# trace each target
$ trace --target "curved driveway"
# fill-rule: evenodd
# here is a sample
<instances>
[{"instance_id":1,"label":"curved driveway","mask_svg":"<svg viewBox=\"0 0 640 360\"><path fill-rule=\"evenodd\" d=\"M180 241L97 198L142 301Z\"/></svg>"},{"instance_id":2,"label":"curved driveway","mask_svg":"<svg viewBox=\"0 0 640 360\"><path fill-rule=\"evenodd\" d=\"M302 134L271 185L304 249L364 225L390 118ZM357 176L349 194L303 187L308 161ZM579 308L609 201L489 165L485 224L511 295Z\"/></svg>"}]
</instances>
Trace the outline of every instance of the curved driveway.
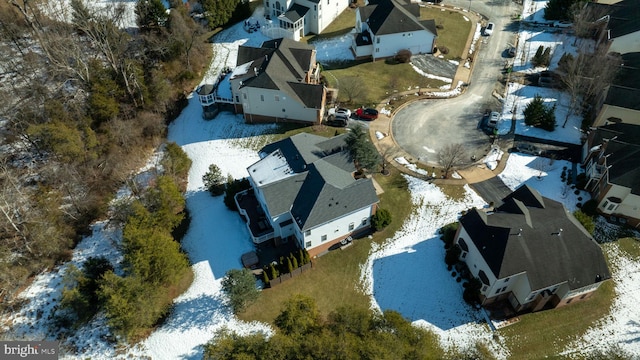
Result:
<instances>
[{"instance_id":1,"label":"curved driveway","mask_svg":"<svg viewBox=\"0 0 640 360\"><path fill-rule=\"evenodd\" d=\"M505 60L503 53L509 43L513 43L517 29L517 24L511 22L510 15L520 11L520 7L511 1L471 1L472 12L479 12L497 25L491 37L482 37L478 40L481 51L475 58L470 84L464 93L456 98L431 100L420 100L408 105L396 113L393 119L391 130L397 145L423 163L436 164L436 153L445 145L451 143L464 143L468 153L467 162L471 163L471 156L475 155L476 159L482 158L490 148L489 137L476 127L487 107L498 111L501 107L500 102L492 95ZM468 9L470 2L465 0L445 0L445 4Z\"/></svg>"}]
</instances>

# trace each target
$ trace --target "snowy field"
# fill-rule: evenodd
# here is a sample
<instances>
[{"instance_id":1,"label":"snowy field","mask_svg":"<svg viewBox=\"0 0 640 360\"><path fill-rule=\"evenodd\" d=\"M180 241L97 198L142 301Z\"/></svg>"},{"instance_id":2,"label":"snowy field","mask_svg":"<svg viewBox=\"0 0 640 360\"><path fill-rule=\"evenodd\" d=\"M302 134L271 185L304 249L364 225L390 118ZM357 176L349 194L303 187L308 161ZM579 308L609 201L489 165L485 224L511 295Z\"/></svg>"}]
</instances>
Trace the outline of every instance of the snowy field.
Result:
<instances>
[{"instance_id":1,"label":"snowy field","mask_svg":"<svg viewBox=\"0 0 640 360\"><path fill-rule=\"evenodd\" d=\"M203 188L202 177L211 163L218 165L223 173L238 178L246 176L246 168L259 159L256 150L268 142L270 137L261 135L270 130L272 125L246 125L239 116L223 113L213 120L205 122L197 98L192 96L187 107L169 128L169 139L179 144L193 161L187 191L187 205L192 217L191 226L183 241L192 263L195 276L192 286L175 301L175 308L164 324L143 342L124 348L110 342L105 319L100 317L78 330L61 345L68 352L60 358L126 359L147 357L153 359L197 359L202 357L202 347L217 329L224 327L242 334L257 332L271 333L272 329L266 324L240 322L226 307L227 299L221 291L220 279L228 269L240 267L240 255L252 248L246 227L237 214L227 210L220 197L214 198ZM481 314L467 306L461 299L462 289L443 264L444 248L436 233L438 228L457 219L461 211L473 206L484 207L485 202L466 186L464 199L455 201L448 198L435 186L420 180L408 178L413 204L416 210L397 234L383 245L372 249L369 259L361 268L361 289L370 296L373 309L395 309L415 324L432 330L438 334L444 347L464 350L478 341L484 343L499 358L509 358L502 338L494 339ZM48 333L52 323L52 310L59 300L62 278L70 263L79 266L88 256L105 255L116 265L122 260L116 248L120 240L120 231L104 222L93 225L93 234L80 242L74 252L72 261L39 276L20 296L28 302L21 311L1 322L12 326L10 339L56 339L56 334ZM580 349L587 351L617 344L631 353L640 354L640 343L637 339L639 314L635 309L640 298L640 262L632 262L620 255L613 272L617 295L611 314L596 325L564 352L569 355ZM500 177L512 189L526 182L546 196L562 202L572 211L579 197L561 183L560 174L564 166L571 167L569 163L516 154L511 154ZM266 38L259 33L247 34L239 24L217 35L213 48L216 55L203 82L211 82L224 67L235 66L238 45L259 46ZM340 60L347 45L338 38L333 60ZM152 157L147 168L141 170L140 182L157 162L157 157ZM318 56L330 61L330 51L324 50ZM124 188L118 196L128 196Z\"/></svg>"}]
</instances>

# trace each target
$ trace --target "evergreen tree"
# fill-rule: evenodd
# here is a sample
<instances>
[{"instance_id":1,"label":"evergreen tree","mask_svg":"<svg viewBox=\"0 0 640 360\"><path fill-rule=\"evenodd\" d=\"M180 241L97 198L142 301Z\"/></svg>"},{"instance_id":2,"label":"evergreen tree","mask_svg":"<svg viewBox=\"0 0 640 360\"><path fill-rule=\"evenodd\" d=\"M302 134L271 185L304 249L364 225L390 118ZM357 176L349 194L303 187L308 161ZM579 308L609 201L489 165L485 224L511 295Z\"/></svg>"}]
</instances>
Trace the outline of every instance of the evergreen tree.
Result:
<instances>
[{"instance_id":1,"label":"evergreen tree","mask_svg":"<svg viewBox=\"0 0 640 360\"><path fill-rule=\"evenodd\" d=\"M262 274L263 279L262 279L265 285L268 285L270 281L266 271L263 271Z\"/></svg>"},{"instance_id":2,"label":"evergreen tree","mask_svg":"<svg viewBox=\"0 0 640 360\"><path fill-rule=\"evenodd\" d=\"M225 189L224 186L224 178L218 166L214 164L210 164L207 173L204 174L202 178L205 186L208 190L213 196L217 196L223 194Z\"/></svg>"},{"instance_id":3,"label":"evergreen tree","mask_svg":"<svg viewBox=\"0 0 640 360\"><path fill-rule=\"evenodd\" d=\"M293 271L293 265L290 257L287 257L286 262L288 272L290 275Z\"/></svg>"},{"instance_id":4,"label":"evergreen tree","mask_svg":"<svg viewBox=\"0 0 640 360\"><path fill-rule=\"evenodd\" d=\"M201 0L201 3L204 10L204 14L210 28L215 30L215 28L226 24L232 17L233 13L238 5L240 4L240 0Z\"/></svg>"},{"instance_id":5,"label":"evergreen tree","mask_svg":"<svg viewBox=\"0 0 640 360\"><path fill-rule=\"evenodd\" d=\"M299 266L299 264L297 258L294 256L292 255L290 256L293 268L293 269L297 269Z\"/></svg>"},{"instance_id":6,"label":"evergreen tree","mask_svg":"<svg viewBox=\"0 0 640 360\"><path fill-rule=\"evenodd\" d=\"M529 126L539 127L548 131L554 131L556 124L555 113L556 105L549 107L545 106L542 98L539 94L535 94L534 98L525 108L523 112L525 119L525 124Z\"/></svg>"},{"instance_id":7,"label":"evergreen tree","mask_svg":"<svg viewBox=\"0 0 640 360\"><path fill-rule=\"evenodd\" d=\"M260 293L256 286L254 274L248 269L244 268L240 270L236 269L232 269L228 271L222 281L222 290L228 295L232 309L236 313L243 311L247 305L254 301L259 297Z\"/></svg>"},{"instance_id":8,"label":"evergreen tree","mask_svg":"<svg viewBox=\"0 0 640 360\"><path fill-rule=\"evenodd\" d=\"M541 65L546 66L548 67L550 63L551 57L550 50L551 52L551 47L546 47L544 50L544 51L541 58Z\"/></svg>"},{"instance_id":9,"label":"evergreen tree","mask_svg":"<svg viewBox=\"0 0 640 360\"><path fill-rule=\"evenodd\" d=\"M372 224L376 231L379 231L383 229L391 223L391 214L388 210L380 207L372 217L371 220Z\"/></svg>"},{"instance_id":10,"label":"evergreen tree","mask_svg":"<svg viewBox=\"0 0 640 360\"><path fill-rule=\"evenodd\" d=\"M359 124L357 124L347 136L345 140L347 146L354 161L356 167L361 170L365 169L371 172L376 170L380 162L380 155L374 145L370 141L369 136L364 127Z\"/></svg>"},{"instance_id":11,"label":"evergreen tree","mask_svg":"<svg viewBox=\"0 0 640 360\"><path fill-rule=\"evenodd\" d=\"M544 18L547 20L571 20L572 18L571 9L574 4L578 2L578 0L549 0L546 5L544 12Z\"/></svg>"},{"instance_id":12,"label":"evergreen tree","mask_svg":"<svg viewBox=\"0 0 640 360\"><path fill-rule=\"evenodd\" d=\"M138 0L135 8L136 22L141 30L151 30L160 28L165 26L168 18L167 12L161 0Z\"/></svg>"}]
</instances>

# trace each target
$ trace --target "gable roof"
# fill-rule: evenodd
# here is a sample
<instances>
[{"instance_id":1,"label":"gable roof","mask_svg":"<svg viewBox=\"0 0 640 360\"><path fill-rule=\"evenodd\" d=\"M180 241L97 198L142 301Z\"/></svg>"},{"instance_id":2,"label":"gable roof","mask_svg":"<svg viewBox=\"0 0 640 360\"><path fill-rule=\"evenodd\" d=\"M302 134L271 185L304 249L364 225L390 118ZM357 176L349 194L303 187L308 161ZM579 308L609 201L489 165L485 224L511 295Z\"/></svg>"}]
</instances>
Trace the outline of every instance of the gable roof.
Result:
<instances>
[{"instance_id":1,"label":"gable roof","mask_svg":"<svg viewBox=\"0 0 640 360\"><path fill-rule=\"evenodd\" d=\"M309 45L284 38L265 41L260 48L256 48L245 46L238 46L237 66L246 66L254 71L249 71L243 75L243 81L241 88L246 86L258 88L282 91L308 108L319 109L322 105L324 87L320 84L309 84L305 82L306 76L312 65L314 47Z\"/></svg>"},{"instance_id":2,"label":"gable roof","mask_svg":"<svg viewBox=\"0 0 640 360\"><path fill-rule=\"evenodd\" d=\"M624 0L617 3L609 5L610 7L608 28L610 28L611 38L616 38L639 31L640 31L640 11L640 0Z\"/></svg>"},{"instance_id":3,"label":"gable roof","mask_svg":"<svg viewBox=\"0 0 640 360\"><path fill-rule=\"evenodd\" d=\"M277 163L278 168L286 170L291 169L295 174L285 174L275 181L258 185L262 190L269 213L273 216L289 211L302 231L315 227L376 203L378 199L371 179L355 179L352 174L356 170L345 143L346 134L328 138L306 133L301 133L268 145L260 149L262 154L269 154L248 169L254 181L265 176L254 173L253 169L270 160L270 157L281 155L281 159L286 160L286 168ZM272 169L273 165L265 168Z\"/></svg>"},{"instance_id":4,"label":"gable roof","mask_svg":"<svg viewBox=\"0 0 640 360\"><path fill-rule=\"evenodd\" d=\"M640 153L640 125L624 123L617 123L603 126L597 128L593 136L592 144L595 145L606 143L602 156L606 156L606 165L609 167L608 172L608 181L610 183L630 188L633 194L640 195Z\"/></svg>"},{"instance_id":5,"label":"gable roof","mask_svg":"<svg viewBox=\"0 0 640 360\"><path fill-rule=\"evenodd\" d=\"M369 4L358 9L362 21L367 23L373 34L377 36L383 35L423 30L428 31L437 36L437 32L434 20L423 22L419 21L420 13L419 5L397 0L377 0L368 2Z\"/></svg>"},{"instance_id":6,"label":"gable roof","mask_svg":"<svg viewBox=\"0 0 640 360\"><path fill-rule=\"evenodd\" d=\"M570 289L577 289L611 277L600 247L561 203L541 196L536 190L524 185L505 198L504 203L495 213L488 215L474 208L460 218L460 222L497 279L499 279L526 272L532 289L537 290L567 281ZM523 211L522 205L527 208Z\"/></svg>"}]
</instances>

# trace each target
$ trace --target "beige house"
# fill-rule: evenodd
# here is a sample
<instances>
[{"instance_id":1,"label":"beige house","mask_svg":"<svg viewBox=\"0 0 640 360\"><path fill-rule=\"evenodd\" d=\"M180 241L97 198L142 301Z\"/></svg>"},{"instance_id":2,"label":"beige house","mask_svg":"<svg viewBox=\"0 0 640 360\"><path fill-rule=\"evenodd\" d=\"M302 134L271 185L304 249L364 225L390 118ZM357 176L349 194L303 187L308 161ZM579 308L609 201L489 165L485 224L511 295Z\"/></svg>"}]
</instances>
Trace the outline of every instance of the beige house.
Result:
<instances>
[{"instance_id":1,"label":"beige house","mask_svg":"<svg viewBox=\"0 0 640 360\"><path fill-rule=\"evenodd\" d=\"M265 41L260 48L245 46L238 47L237 66L224 72L215 84L202 86L198 92L200 101L206 114L216 112L208 110L212 107L217 109L226 106L243 115L246 123L273 122L291 122L307 124L320 124L326 101L326 88L320 82L320 67L316 60L316 49L312 46L284 38Z\"/></svg>"},{"instance_id":2,"label":"beige house","mask_svg":"<svg viewBox=\"0 0 640 360\"><path fill-rule=\"evenodd\" d=\"M598 211L609 218L636 228L640 228L640 125L620 123L615 123L597 128L591 132L583 149L584 166L586 170L587 181L586 188L597 202Z\"/></svg>"},{"instance_id":3,"label":"beige house","mask_svg":"<svg viewBox=\"0 0 640 360\"><path fill-rule=\"evenodd\" d=\"M484 307L510 308L516 313L532 312L561 306L588 298L611 276L600 247L590 235L565 207L562 203L543 197L533 188L525 184L503 199L503 203L493 212L488 213L474 208L461 217L454 242L461 248L460 260L465 262L471 274L482 282L481 302Z\"/></svg>"}]
</instances>

